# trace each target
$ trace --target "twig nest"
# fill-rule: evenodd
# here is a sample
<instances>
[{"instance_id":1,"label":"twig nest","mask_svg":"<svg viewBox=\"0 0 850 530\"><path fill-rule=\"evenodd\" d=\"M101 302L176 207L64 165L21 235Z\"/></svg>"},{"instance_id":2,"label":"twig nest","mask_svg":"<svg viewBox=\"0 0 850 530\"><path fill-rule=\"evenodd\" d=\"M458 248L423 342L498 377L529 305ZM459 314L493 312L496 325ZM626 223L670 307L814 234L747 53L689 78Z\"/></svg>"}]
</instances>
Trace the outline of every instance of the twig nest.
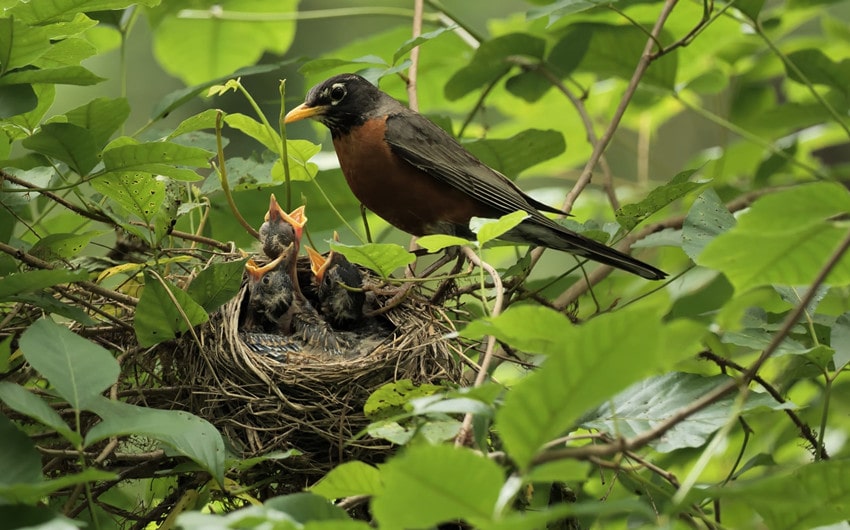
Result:
<instances>
[{"instance_id":1,"label":"twig nest","mask_svg":"<svg viewBox=\"0 0 850 530\"><path fill-rule=\"evenodd\" d=\"M380 461L389 447L385 441L356 436L369 424L362 409L370 394L386 383L408 378L418 384L459 381L460 369L455 345L444 336L452 331L451 322L442 310L412 293L402 303L376 318L381 322L374 332L354 336L354 349L340 356L290 347L283 355L267 354L245 344L240 326L246 309L247 284L243 281L243 287L237 296L218 311L198 331L200 346L189 335L181 338L172 363L174 383L192 386L189 409L215 424L242 457L254 457L274 451L296 450L302 455L278 461L286 468L301 476L296 487L301 488L308 476L316 478L343 460ZM365 286L379 284L369 271L364 270ZM378 296L375 301L382 305L389 297ZM297 268L310 267L301 257Z\"/></svg>"}]
</instances>

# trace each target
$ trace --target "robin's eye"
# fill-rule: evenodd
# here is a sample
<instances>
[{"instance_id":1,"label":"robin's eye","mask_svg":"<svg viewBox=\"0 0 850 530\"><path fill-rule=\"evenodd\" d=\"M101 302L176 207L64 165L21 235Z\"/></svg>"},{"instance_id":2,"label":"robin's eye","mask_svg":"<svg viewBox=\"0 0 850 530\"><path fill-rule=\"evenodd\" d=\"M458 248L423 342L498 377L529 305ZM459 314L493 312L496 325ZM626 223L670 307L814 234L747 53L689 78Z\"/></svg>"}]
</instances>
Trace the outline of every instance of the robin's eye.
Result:
<instances>
[{"instance_id":1,"label":"robin's eye","mask_svg":"<svg viewBox=\"0 0 850 530\"><path fill-rule=\"evenodd\" d=\"M332 104L336 104L340 101L347 95L347 91L344 84L338 83L332 86L330 91L330 95Z\"/></svg>"}]
</instances>

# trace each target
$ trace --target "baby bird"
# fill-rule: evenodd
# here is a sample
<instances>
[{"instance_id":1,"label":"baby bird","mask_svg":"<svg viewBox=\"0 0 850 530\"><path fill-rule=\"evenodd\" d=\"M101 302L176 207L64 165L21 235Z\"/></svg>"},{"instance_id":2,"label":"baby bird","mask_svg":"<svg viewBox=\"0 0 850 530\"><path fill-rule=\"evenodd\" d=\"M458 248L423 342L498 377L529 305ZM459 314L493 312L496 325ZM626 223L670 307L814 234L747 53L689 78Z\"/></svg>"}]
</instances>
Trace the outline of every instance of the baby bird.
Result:
<instances>
[{"instance_id":1,"label":"baby bird","mask_svg":"<svg viewBox=\"0 0 850 530\"><path fill-rule=\"evenodd\" d=\"M287 253L281 253L278 258L261 267L251 258L245 266L248 275L249 303L249 313L255 327L267 332L272 332L281 330L285 315L292 310L295 298L296 288L290 276L280 266ZM292 247L291 242L288 248Z\"/></svg>"},{"instance_id":2,"label":"baby bird","mask_svg":"<svg viewBox=\"0 0 850 530\"><path fill-rule=\"evenodd\" d=\"M281 208L273 194L271 194L269 209L265 216L264 222L259 229L259 237L264 253L271 259L276 259L291 242L295 244L295 255L297 255L300 248L300 242L307 219L303 205L288 214Z\"/></svg>"},{"instance_id":3,"label":"baby bird","mask_svg":"<svg viewBox=\"0 0 850 530\"><path fill-rule=\"evenodd\" d=\"M363 307L367 296L362 289L363 276L359 268L350 262L341 254L331 250L326 258L310 247L306 247L317 287L317 293L320 303L319 309L331 325L337 329L350 330L360 324L364 318ZM334 239L338 241L338 234L334 233Z\"/></svg>"}]
</instances>

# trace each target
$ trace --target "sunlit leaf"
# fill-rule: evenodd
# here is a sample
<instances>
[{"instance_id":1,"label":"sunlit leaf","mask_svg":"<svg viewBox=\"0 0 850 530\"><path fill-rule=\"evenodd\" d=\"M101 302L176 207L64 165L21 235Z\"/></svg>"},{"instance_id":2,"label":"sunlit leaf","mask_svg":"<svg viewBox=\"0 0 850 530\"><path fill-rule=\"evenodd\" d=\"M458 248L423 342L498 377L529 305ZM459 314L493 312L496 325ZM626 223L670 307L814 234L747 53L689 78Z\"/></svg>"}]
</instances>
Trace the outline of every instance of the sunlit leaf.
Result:
<instances>
[{"instance_id":1,"label":"sunlit leaf","mask_svg":"<svg viewBox=\"0 0 850 530\"><path fill-rule=\"evenodd\" d=\"M526 212L520 210L503 216L496 220L484 223L477 229L477 238L479 245L483 245L488 242L498 238L517 226L530 216Z\"/></svg>"},{"instance_id":2,"label":"sunlit leaf","mask_svg":"<svg viewBox=\"0 0 850 530\"><path fill-rule=\"evenodd\" d=\"M57 159L65 163L80 175L86 175L98 164L98 150L92 133L86 129L70 123L49 123L43 125L39 131L22 142L23 146L32 150Z\"/></svg>"},{"instance_id":3,"label":"sunlit leaf","mask_svg":"<svg viewBox=\"0 0 850 530\"><path fill-rule=\"evenodd\" d=\"M388 277L395 270L411 263L415 260L415 256L399 245L374 243L356 246L351 246L338 243L332 243L330 248L343 255L349 260L372 270L383 277Z\"/></svg>"},{"instance_id":4,"label":"sunlit leaf","mask_svg":"<svg viewBox=\"0 0 850 530\"><path fill-rule=\"evenodd\" d=\"M191 170L175 166L206 167L214 154L204 149L180 145L172 142L152 142L144 143L126 142L123 138L109 145L103 152L103 160L107 171L115 173L136 172L145 172L169 176L177 180L200 180L201 176Z\"/></svg>"},{"instance_id":5,"label":"sunlit leaf","mask_svg":"<svg viewBox=\"0 0 850 530\"><path fill-rule=\"evenodd\" d=\"M702 184L689 182L689 178L696 171L688 170L678 174L668 183L653 189L644 199L637 203L624 205L615 212L617 220L624 229L628 231L650 216L689 192L702 186Z\"/></svg>"},{"instance_id":6,"label":"sunlit leaf","mask_svg":"<svg viewBox=\"0 0 850 530\"><path fill-rule=\"evenodd\" d=\"M434 253L449 247L466 245L471 243L467 239L456 236L441 234L433 234L431 235L423 236L417 239L417 245L428 250L428 252Z\"/></svg>"},{"instance_id":7,"label":"sunlit leaf","mask_svg":"<svg viewBox=\"0 0 850 530\"><path fill-rule=\"evenodd\" d=\"M381 492L382 486L378 469L365 463L357 461L342 463L333 469L309 490L330 500L356 495L374 495Z\"/></svg>"},{"instance_id":8,"label":"sunlit leaf","mask_svg":"<svg viewBox=\"0 0 850 530\"><path fill-rule=\"evenodd\" d=\"M494 462L467 449L443 445L434 446L419 445L411 447L382 466L381 471L383 490L375 496L372 505L373 514L381 527L394 528L421 528L459 519L467 521L476 526L476 521L486 521L492 519L503 480L503 470Z\"/></svg>"}]
</instances>

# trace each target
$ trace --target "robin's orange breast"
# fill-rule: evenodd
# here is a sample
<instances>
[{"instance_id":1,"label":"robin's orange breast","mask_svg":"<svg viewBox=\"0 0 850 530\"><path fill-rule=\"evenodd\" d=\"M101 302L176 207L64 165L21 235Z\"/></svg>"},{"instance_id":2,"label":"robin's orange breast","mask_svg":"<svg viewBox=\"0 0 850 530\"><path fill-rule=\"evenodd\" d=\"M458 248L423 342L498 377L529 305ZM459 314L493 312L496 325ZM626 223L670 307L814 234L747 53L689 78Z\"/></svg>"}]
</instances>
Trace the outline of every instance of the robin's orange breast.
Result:
<instances>
[{"instance_id":1,"label":"robin's orange breast","mask_svg":"<svg viewBox=\"0 0 850 530\"><path fill-rule=\"evenodd\" d=\"M367 208L393 225L407 232L418 236L435 233L455 233L467 236L469 220L473 216L489 217L494 213L488 208L464 193L439 181L396 156L384 139L386 128L386 118L369 120L360 126L352 128L348 133L334 138L334 146L344 175L353 193Z\"/></svg>"}]
</instances>

